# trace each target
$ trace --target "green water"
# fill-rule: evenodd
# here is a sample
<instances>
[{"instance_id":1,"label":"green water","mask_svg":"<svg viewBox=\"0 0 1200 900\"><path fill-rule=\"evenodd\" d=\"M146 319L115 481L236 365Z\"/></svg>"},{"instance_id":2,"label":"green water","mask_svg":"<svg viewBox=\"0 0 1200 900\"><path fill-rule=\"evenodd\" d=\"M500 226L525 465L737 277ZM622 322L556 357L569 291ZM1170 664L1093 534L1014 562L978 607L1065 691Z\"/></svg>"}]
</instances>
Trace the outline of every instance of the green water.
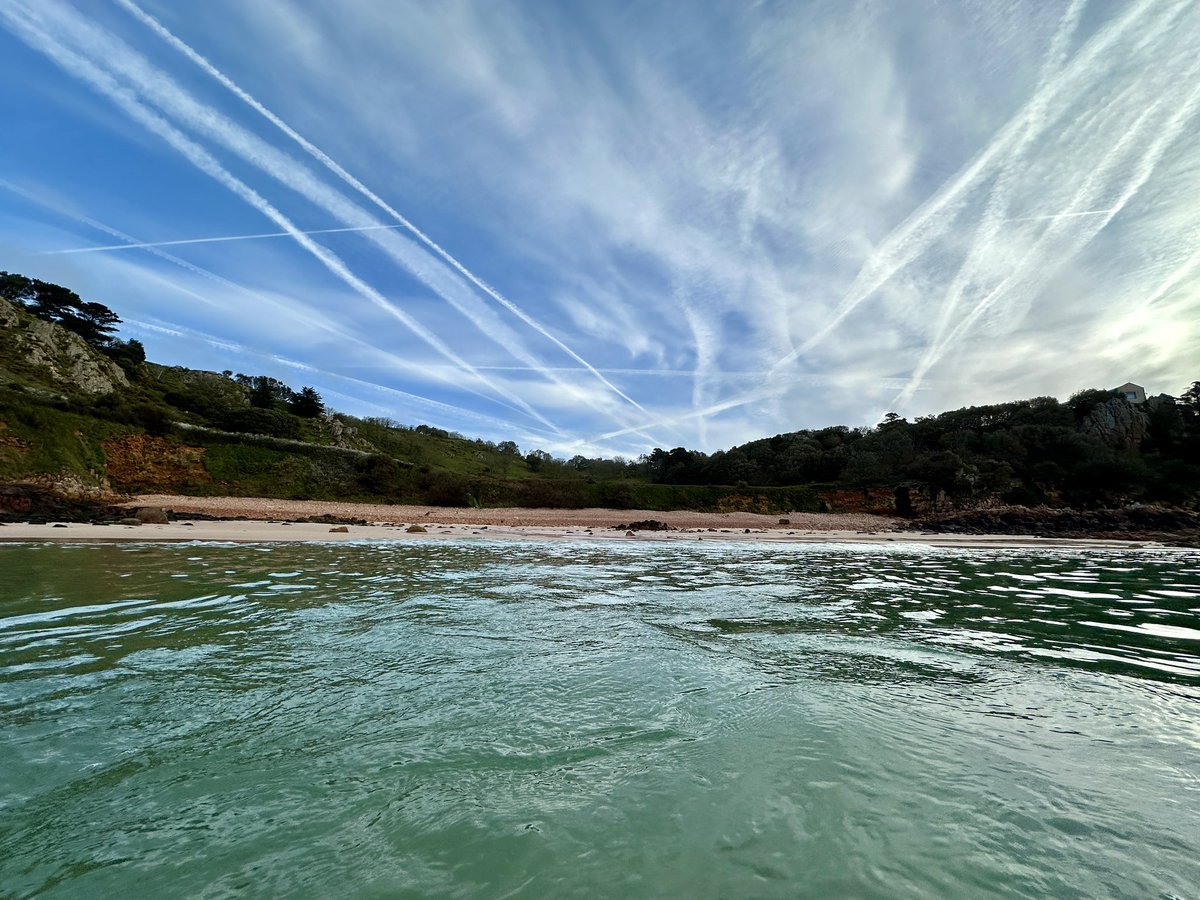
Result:
<instances>
[{"instance_id":1,"label":"green water","mask_svg":"<svg viewBox=\"0 0 1200 900\"><path fill-rule=\"evenodd\" d=\"M101 897L1100 897L1196 897L1200 888L1200 555L1170 552L966 551L908 547L724 544L459 543L377 545L0 547L0 896Z\"/></svg>"}]
</instances>

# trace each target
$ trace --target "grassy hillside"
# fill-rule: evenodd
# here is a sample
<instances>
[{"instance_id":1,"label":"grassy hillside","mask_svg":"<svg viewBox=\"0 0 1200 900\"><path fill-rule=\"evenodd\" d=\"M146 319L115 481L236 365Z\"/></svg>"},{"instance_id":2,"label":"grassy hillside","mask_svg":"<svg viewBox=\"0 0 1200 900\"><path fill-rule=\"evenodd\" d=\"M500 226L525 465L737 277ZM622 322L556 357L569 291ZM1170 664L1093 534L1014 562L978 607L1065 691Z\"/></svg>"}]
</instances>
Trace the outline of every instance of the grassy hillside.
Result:
<instances>
[{"instance_id":1,"label":"grassy hillside","mask_svg":"<svg viewBox=\"0 0 1200 900\"><path fill-rule=\"evenodd\" d=\"M631 478L598 479L560 465L547 472L534 472L523 456L435 429L398 427L342 415L313 421L280 412L266 420L278 434L231 432L215 427L222 416L204 416L166 401L152 370L134 375L128 395L90 399L15 383L0 384L0 482L31 481L74 489L85 487L123 492L167 492L194 495L266 496L293 499L336 499L445 505L587 507L772 511L823 508L820 492L809 486L764 488L662 485Z\"/></svg>"},{"instance_id":2,"label":"grassy hillside","mask_svg":"<svg viewBox=\"0 0 1200 900\"><path fill-rule=\"evenodd\" d=\"M730 509L820 508L821 500L810 488L758 489L659 485L633 475L636 465L606 460L557 460L537 451L522 456L514 444L476 440L428 426L405 426L382 419L362 419L338 413L299 415L293 410L296 393L276 382L128 360L118 367L97 347L84 348L94 377L83 380L48 344L66 341L79 356L82 344L16 305L5 305L0 323L0 482L31 481L69 491L162 492L456 505Z\"/></svg>"}]
</instances>

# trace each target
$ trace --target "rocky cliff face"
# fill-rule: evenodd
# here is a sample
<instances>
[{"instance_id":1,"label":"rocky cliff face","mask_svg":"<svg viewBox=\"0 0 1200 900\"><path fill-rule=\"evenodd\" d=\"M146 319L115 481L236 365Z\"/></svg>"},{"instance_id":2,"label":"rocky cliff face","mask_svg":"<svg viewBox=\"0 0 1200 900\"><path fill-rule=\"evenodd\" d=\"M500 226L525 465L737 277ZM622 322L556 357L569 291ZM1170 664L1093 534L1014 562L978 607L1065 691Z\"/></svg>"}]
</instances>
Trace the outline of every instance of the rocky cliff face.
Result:
<instances>
[{"instance_id":1,"label":"rocky cliff face","mask_svg":"<svg viewBox=\"0 0 1200 900\"><path fill-rule=\"evenodd\" d=\"M20 318L16 308L11 302L0 296L0 328L9 329L16 327Z\"/></svg>"},{"instance_id":2,"label":"rocky cliff face","mask_svg":"<svg viewBox=\"0 0 1200 900\"><path fill-rule=\"evenodd\" d=\"M1093 409L1080 424L1081 431L1094 437L1107 445L1121 449L1136 449L1147 435L1149 428L1149 418L1141 408L1120 397L1114 397Z\"/></svg>"},{"instance_id":3,"label":"rocky cliff face","mask_svg":"<svg viewBox=\"0 0 1200 900\"><path fill-rule=\"evenodd\" d=\"M119 387L128 387L128 381L121 367L97 351L77 335L56 324L33 317L4 298L0 298L0 331L5 353L10 353L24 365L40 370L52 382L66 388L72 388L94 395L110 394Z\"/></svg>"}]
</instances>

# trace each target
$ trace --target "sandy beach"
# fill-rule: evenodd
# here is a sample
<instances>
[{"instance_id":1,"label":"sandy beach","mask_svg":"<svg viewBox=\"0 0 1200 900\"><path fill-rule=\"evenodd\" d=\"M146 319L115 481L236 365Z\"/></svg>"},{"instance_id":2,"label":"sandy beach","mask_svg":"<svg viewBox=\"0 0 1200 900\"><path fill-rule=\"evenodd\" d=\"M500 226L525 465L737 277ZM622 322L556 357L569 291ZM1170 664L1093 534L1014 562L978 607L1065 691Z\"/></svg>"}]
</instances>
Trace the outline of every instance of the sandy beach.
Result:
<instances>
[{"instance_id":1,"label":"sandy beach","mask_svg":"<svg viewBox=\"0 0 1200 900\"><path fill-rule=\"evenodd\" d=\"M599 509L453 508L251 498L142 495L122 504L131 510L154 506L171 512L173 521L165 524L113 525L70 523L10 523L0 527L0 542L237 542L423 541L443 539L625 541L723 541L857 543L913 543L933 546L994 548L1067 546L1124 549L1162 546L1152 541L1085 538L1051 538L1029 535L961 535L900 531L901 521L871 515L799 513L768 515L741 512L721 513ZM651 520L666 524L671 530L628 530L622 526ZM313 516L358 521L352 524L300 521ZM418 525L425 531L407 530Z\"/></svg>"}]
</instances>

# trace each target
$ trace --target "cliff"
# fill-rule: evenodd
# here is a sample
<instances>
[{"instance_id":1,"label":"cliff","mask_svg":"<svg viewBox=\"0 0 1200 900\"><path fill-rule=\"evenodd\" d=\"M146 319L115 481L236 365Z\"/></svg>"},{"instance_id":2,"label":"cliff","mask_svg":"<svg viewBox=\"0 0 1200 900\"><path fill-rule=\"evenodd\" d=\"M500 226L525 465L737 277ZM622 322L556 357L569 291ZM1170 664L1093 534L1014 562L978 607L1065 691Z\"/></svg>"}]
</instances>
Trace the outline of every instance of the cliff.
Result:
<instances>
[{"instance_id":1,"label":"cliff","mask_svg":"<svg viewBox=\"0 0 1200 900\"><path fill-rule=\"evenodd\" d=\"M0 296L0 380L22 382L24 376L32 375L35 381L43 381L67 391L96 396L111 394L119 388L129 388L129 381L121 367L90 346L81 337L54 323L37 318Z\"/></svg>"}]
</instances>

